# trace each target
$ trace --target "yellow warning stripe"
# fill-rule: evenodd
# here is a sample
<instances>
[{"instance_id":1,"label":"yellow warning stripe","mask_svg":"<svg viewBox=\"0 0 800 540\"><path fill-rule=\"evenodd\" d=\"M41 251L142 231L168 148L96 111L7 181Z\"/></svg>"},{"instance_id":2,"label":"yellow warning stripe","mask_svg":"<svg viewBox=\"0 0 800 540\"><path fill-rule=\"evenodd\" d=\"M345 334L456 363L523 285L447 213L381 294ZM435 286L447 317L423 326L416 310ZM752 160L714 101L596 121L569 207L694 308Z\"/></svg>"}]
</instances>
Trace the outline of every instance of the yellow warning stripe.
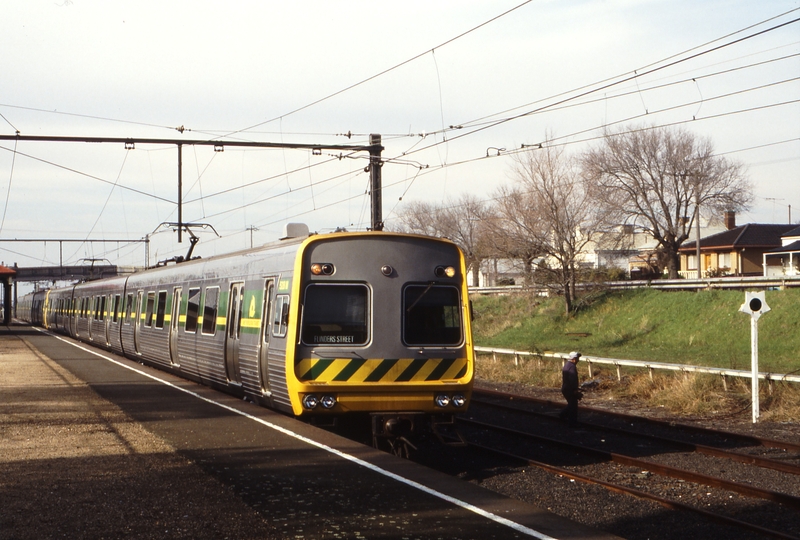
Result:
<instances>
[{"instance_id":1,"label":"yellow warning stripe","mask_svg":"<svg viewBox=\"0 0 800 540\"><path fill-rule=\"evenodd\" d=\"M448 359L436 358L414 359L410 358L396 359L314 358L300 360L295 366L295 373L299 380L323 383L349 383L426 382L455 380L466 375L468 362L466 358Z\"/></svg>"}]
</instances>

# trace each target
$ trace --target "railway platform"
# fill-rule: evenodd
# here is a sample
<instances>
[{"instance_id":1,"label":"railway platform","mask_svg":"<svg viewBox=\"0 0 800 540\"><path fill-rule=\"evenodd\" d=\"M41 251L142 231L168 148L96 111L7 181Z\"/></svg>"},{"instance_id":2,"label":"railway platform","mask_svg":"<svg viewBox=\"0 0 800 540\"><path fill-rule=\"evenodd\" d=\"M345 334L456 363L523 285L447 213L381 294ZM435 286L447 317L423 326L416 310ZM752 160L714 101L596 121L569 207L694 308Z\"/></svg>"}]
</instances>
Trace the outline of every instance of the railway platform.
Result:
<instances>
[{"instance_id":1,"label":"railway platform","mask_svg":"<svg viewBox=\"0 0 800 540\"><path fill-rule=\"evenodd\" d=\"M0 327L0 538L263 538L320 539L335 538L484 539L537 538L610 539L615 537L560 518L551 513L373 449L258 406L74 341L29 326Z\"/></svg>"}]
</instances>

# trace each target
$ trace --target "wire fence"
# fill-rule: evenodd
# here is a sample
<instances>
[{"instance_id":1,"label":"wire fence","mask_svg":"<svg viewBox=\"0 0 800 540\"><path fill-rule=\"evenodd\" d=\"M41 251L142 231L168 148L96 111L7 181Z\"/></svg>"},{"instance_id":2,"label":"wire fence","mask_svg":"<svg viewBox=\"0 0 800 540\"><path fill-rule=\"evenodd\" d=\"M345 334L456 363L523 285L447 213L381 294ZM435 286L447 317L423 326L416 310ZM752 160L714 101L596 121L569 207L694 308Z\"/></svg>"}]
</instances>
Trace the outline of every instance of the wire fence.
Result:
<instances>
[{"instance_id":1,"label":"wire fence","mask_svg":"<svg viewBox=\"0 0 800 540\"><path fill-rule=\"evenodd\" d=\"M618 380L622 379L622 367L628 367L648 370L651 380L655 370L661 370L686 373L707 373L721 376L725 390L727 391L727 377L734 377L752 379L752 372L748 370L741 370L681 364L609 358L581 355L581 361L587 364L590 377L594 377L593 366L602 365L609 365L615 367ZM513 356L514 364L518 366L522 357L559 360L563 364L567 359L567 353L544 352L539 353L510 349L483 347L477 346L473 349L478 353L491 354L496 363L498 355ZM785 382L800 383L800 375L759 372L759 379L766 380L771 387L774 382Z\"/></svg>"},{"instance_id":2,"label":"wire fence","mask_svg":"<svg viewBox=\"0 0 800 540\"><path fill-rule=\"evenodd\" d=\"M782 275L766 277L755 276L751 277L730 277L695 279L678 279L636 280L604 282L602 286L611 289L623 289L646 288L665 290L695 290L718 289L782 290L787 288L800 287L800 276L786 276ZM537 291L536 287L527 287L523 285L511 285L507 286L487 287L470 287L470 293L488 295L501 294L509 294L524 291ZM541 294L547 294L547 289L541 289ZM597 286L595 285L578 285L583 286Z\"/></svg>"}]
</instances>

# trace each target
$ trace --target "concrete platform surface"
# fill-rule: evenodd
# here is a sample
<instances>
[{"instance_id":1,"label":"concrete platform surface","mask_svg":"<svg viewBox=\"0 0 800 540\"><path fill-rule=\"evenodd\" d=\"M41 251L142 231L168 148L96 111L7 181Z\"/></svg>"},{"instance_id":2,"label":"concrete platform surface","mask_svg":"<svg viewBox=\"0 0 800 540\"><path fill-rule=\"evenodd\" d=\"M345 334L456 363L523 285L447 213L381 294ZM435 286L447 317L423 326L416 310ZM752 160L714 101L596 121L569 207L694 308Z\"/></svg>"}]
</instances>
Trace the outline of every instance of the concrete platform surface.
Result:
<instances>
[{"instance_id":1,"label":"concrete platform surface","mask_svg":"<svg viewBox=\"0 0 800 540\"><path fill-rule=\"evenodd\" d=\"M616 537L581 526L535 507L364 446L286 416L72 340L25 326L0 327L0 539L47 538L272 538L310 539L349 538L445 539L576 538L607 539Z\"/></svg>"}]
</instances>

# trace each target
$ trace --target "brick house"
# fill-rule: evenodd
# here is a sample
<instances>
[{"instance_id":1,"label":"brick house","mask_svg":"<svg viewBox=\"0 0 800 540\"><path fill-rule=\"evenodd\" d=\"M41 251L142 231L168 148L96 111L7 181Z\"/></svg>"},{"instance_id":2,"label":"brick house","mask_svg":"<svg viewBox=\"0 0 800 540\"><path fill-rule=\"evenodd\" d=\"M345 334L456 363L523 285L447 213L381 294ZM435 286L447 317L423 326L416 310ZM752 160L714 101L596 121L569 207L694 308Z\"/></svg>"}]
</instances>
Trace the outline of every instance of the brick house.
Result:
<instances>
[{"instance_id":1,"label":"brick house","mask_svg":"<svg viewBox=\"0 0 800 540\"><path fill-rule=\"evenodd\" d=\"M781 246L767 251L763 256L763 268L765 277L786 275L784 276L795 276L800 275L800 227L796 227L782 235L781 240Z\"/></svg>"},{"instance_id":2,"label":"brick house","mask_svg":"<svg viewBox=\"0 0 800 540\"><path fill-rule=\"evenodd\" d=\"M781 248L783 235L797 229L797 225L787 224L747 224L735 227L735 217L732 213L725 216L726 230L700 239L700 265L701 275L766 275L765 254ZM696 241L685 242L679 250L680 258L681 276L693 278L697 276L697 266Z\"/></svg>"}]
</instances>

